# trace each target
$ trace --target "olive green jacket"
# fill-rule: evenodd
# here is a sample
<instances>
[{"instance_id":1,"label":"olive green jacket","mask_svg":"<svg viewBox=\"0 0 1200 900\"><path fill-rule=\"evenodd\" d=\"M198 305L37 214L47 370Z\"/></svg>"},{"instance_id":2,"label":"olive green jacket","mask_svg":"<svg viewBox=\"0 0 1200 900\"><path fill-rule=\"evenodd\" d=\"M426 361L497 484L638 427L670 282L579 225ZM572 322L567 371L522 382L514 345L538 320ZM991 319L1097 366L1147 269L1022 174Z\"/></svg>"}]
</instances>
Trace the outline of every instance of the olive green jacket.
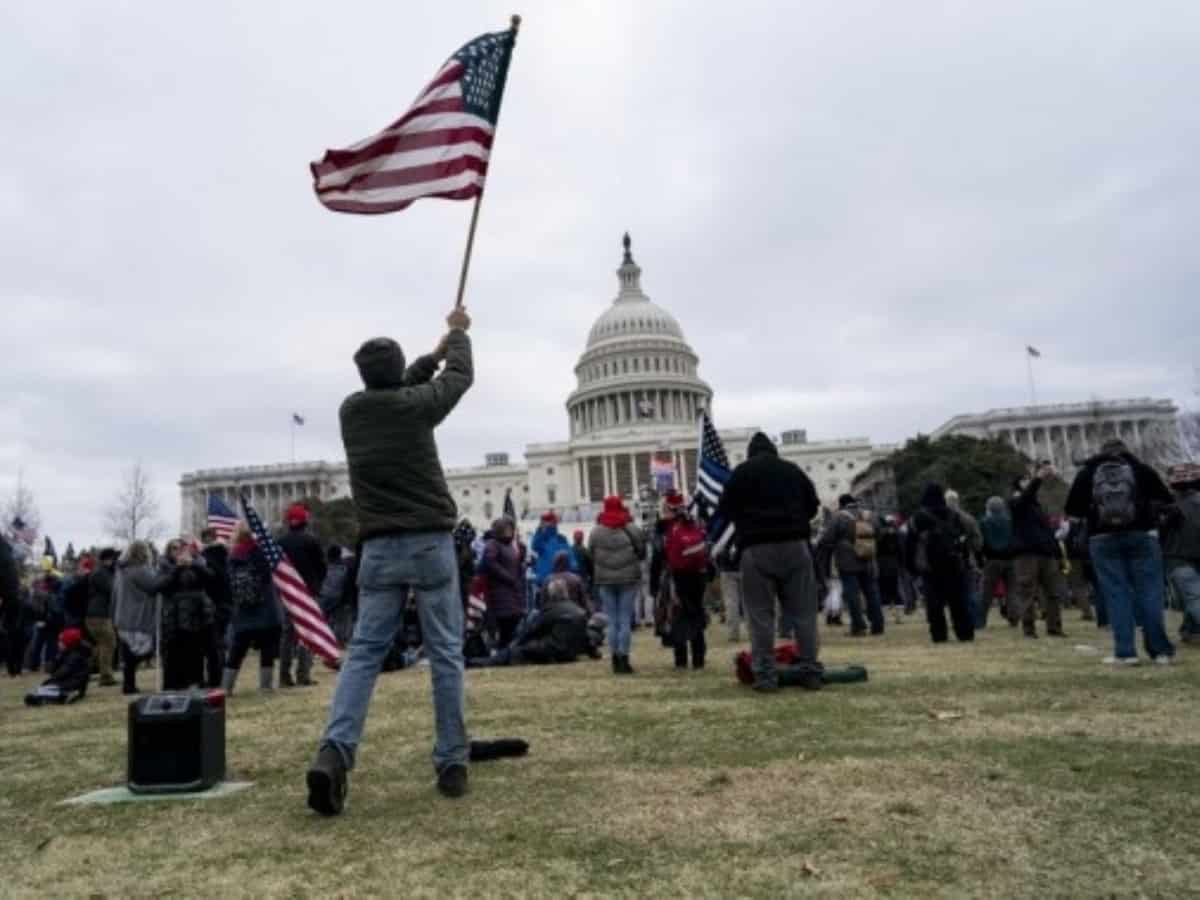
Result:
<instances>
[{"instance_id":1,"label":"olive green jacket","mask_svg":"<svg viewBox=\"0 0 1200 900\"><path fill-rule=\"evenodd\" d=\"M473 383L473 363L470 338L462 331L452 331L447 339L445 369L435 377L438 362L431 356L419 358L407 369L403 387L361 390L347 397L340 409L341 432L349 469L351 490L358 515L360 534L363 539L382 534L419 531L451 531L457 522L457 510L445 480L433 431L447 416Z\"/></svg>"}]
</instances>

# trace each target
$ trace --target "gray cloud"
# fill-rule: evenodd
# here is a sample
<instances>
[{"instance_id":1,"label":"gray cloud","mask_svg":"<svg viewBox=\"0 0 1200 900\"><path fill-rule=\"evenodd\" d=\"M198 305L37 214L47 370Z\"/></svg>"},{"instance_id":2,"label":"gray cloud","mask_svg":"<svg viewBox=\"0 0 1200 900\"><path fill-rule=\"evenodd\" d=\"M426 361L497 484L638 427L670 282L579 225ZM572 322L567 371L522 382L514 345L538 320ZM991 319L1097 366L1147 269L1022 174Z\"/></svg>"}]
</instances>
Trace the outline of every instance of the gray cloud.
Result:
<instances>
[{"instance_id":1,"label":"gray cloud","mask_svg":"<svg viewBox=\"0 0 1200 900\"><path fill-rule=\"evenodd\" d=\"M1200 128L1193 91L1200 78L1200 11L1191 3L760 4L709 10L690 4L526 4L467 296L476 318L479 383L440 433L444 458L453 465L567 435L564 402L589 325L613 297L621 231L631 229L648 294L676 314L701 356L719 424L806 427L814 438L860 435L896 441L960 412L1026 402L1024 345L1039 346L1039 397L1048 401L1145 394L1187 397L1200 322L1200 264L1188 238L1200 227ZM509 8L482 2L425 10L347 2L332 21L327 6L214 3L193 14L169 5L11 4L0 12L0 115L11 125L0 168L0 304L0 495L9 493L19 465L38 496L48 531L61 542L99 538L101 511L124 466L139 456L148 464L174 524L178 474L193 468L286 460L290 411L306 413L297 455L338 458L336 404L357 383L349 357L363 337L387 332L415 353L434 344L452 298L469 206L427 200L398 215L369 220L328 214L311 197L306 163L372 131L403 110L442 58L472 34L505 25Z\"/></svg>"}]
</instances>

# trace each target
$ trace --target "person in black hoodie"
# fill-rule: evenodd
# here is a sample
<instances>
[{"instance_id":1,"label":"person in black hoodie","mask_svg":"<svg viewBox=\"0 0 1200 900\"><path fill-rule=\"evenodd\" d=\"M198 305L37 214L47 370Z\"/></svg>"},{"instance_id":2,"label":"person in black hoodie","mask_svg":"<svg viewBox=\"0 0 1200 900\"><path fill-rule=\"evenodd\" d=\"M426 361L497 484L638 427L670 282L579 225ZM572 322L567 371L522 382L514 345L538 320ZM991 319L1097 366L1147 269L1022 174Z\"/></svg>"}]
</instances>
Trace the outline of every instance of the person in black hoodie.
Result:
<instances>
[{"instance_id":1,"label":"person in black hoodie","mask_svg":"<svg viewBox=\"0 0 1200 900\"><path fill-rule=\"evenodd\" d=\"M772 440L760 431L749 442L746 461L735 468L720 498L718 514L733 524L741 554L743 601L747 618L756 690L773 691L779 687L774 654L776 595L785 621L794 628L798 663L803 669L801 687L819 690L823 668L818 660L816 576L810 549L811 523L821 507L812 482L798 466L780 458Z\"/></svg>"},{"instance_id":2,"label":"person in black hoodie","mask_svg":"<svg viewBox=\"0 0 1200 900\"><path fill-rule=\"evenodd\" d=\"M1065 580L1060 567L1061 549L1038 498L1041 485L1056 474L1053 465L1043 462L1032 476L1020 477L1013 481L1013 496L1010 505L1013 532L1012 540L1014 584L1008 598L1007 611L1011 623L1022 622L1024 634L1029 638L1036 638L1036 594L1040 586L1048 636L1067 637L1062 627L1061 614L1066 592Z\"/></svg>"},{"instance_id":3,"label":"person in black hoodie","mask_svg":"<svg viewBox=\"0 0 1200 900\"><path fill-rule=\"evenodd\" d=\"M207 590L213 605L213 625L211 629L205 654L205 661L208 687L216 687L221 684L226 654L226 637L233 613L233 605L230 585L229 564L229 551L225 544L217 539L217 532L212 529L204 529L200 536L203 546L202 553L210 573Z\"/></svg>"},{"instance_id":4,"label":"person in black hoodie","mask_svg":"<svg viewBox=\"0 0 1200 900\"><path fill-rule=\"evenodd\" d=\"M931 640L940 644L949 640L945 612L949 608L951 623L958 641L973 641L975 628L973 615L969 605L964 578L966 570L969 539L960 515L946 503L944 486L929 482L922 493L920 508L911 521L911 534L906 546L909 569L922 575Z\"/></svg>"},{"instance_id":5,"label":"person in black hoodie","mask_svg":"<svg viewBox=\"0 0 1200 900\"><path fill-rule=\"evenodd\" d=\"M1124 442L1114 438L1103 443L1100 454L1088 460L1077 474L1067 499L1066 515L1088 520L1089 552L1113 631L1114 655L1105 659L1108 664L1137 665L1135 622L1142 627L1147 654L1158 664L1170 664L1176 650L1166 634L1163 617L1164 589L1163 553L1155 532L1159 510L1172 502L1172 495L1157 473L1130 453Z\"/></svg>"},{"instance_id":6,"label":"person in black hoodie","mask_svg":"<svg viewBox=\"0 0 1200 900\"><path fill-rule=\"evenodd\" d=\"M313 598L318 597L327 571L326 555L319 542L307 529L310 513L302 504L296 503L289 507L285 515L287 531L277 542L287 555ZM285 612L285 621L280 652L280 687L310 686L316 683L311 677L312 653L298 641L290 618ZM296 659L296 675L294 679L292 673L292 659Z\"/></svg>"}]
</instances>

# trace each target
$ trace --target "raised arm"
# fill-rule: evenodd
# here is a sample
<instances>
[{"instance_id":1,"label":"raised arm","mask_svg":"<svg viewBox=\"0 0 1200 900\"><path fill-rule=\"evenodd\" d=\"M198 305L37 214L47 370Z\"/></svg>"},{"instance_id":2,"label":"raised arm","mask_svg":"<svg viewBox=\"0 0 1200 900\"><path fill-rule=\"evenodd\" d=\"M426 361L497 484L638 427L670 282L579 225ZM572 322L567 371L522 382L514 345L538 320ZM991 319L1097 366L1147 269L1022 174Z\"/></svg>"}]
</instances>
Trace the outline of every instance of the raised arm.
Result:
<instances>
[{"instance_id":1,"label":"raised arm","mask_svg":"<svg viewBox=\"0 0 1200 900\"><path fill-rule=\"evenodd\" d=\"M473 359L471 342L464 328L453 328L444 340L445 366L441 373L427 382L416 387L422 412L432 425L438 425L446 418L473 383Z\"/></svg>"}]
</instances>

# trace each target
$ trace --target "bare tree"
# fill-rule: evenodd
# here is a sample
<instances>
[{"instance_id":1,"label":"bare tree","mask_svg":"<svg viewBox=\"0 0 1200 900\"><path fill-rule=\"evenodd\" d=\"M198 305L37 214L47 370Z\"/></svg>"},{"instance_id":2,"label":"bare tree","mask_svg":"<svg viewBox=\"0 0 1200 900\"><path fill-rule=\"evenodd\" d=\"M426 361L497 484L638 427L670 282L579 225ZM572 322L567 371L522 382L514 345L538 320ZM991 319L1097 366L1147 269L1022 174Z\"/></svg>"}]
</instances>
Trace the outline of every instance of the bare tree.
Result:
<instances>
[{"instance_id":1,"label":"bare tree","mask_svg":"<svg viewBox=\"0 0 1200 900\"><path fill-rule=\"evenodd\" d=\"M159 502L151 484L149 473L139 460L126 471L123 483L104 513L106 531L118 540L125 542L153 539L162 535L167 528L161 518Z\"/></svg>"},{"instance_id":2,"label":"bare tree","mask_svg":"<svg viewBox=\"0 0 1200 900\"><path fill-rule=\"evenodd\" d=\"M20 519L31 540L36 540L40 530L40 514L37 508L33 493L24 482L22 472L18 470L16 485L13 492L3 503L0 524L4 531L12 529L15 520Z\"/></svg>"}]
</instances>

